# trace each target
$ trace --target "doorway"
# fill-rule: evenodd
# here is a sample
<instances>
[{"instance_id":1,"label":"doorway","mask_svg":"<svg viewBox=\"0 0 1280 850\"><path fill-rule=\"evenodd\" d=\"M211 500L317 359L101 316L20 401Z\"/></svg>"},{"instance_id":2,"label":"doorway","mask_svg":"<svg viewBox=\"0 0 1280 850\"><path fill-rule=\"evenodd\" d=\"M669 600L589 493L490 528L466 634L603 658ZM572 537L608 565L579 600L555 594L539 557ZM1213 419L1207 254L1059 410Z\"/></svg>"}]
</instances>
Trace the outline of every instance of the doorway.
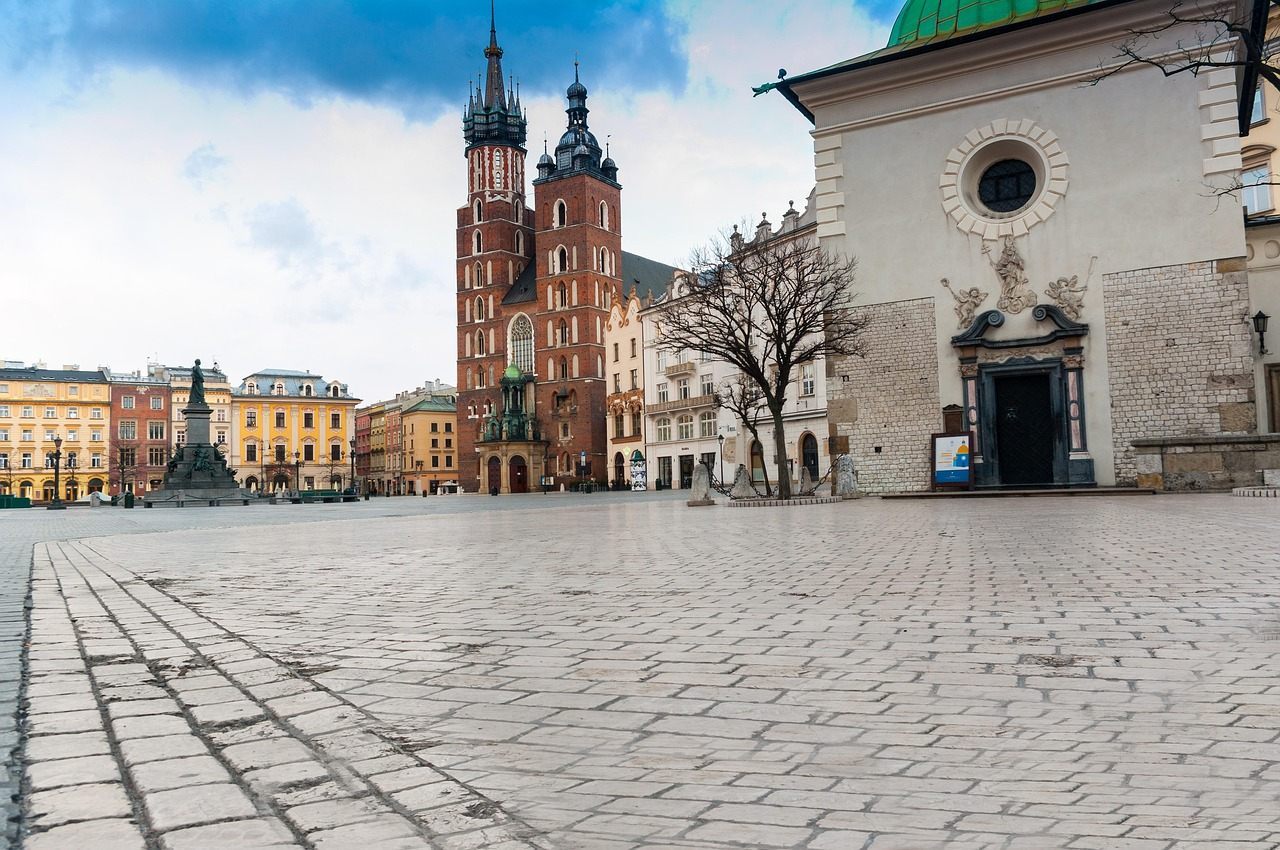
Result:
<instances>
[{"instance_id":1,"label":"doorway","mask_svg":"<svg viewBox=\"0 0 1280 850\"><path fill-rule=\"evenodd\" d=\"M1044 372L1006 375L994 379L996 445L1001 485L1008 487L1052 486L1055 482L1054 467L1054 450L1056 423L1052 409L1050 375Z\"/></svg>"},{"instance_id":2,"label":"doorway","mask_svg":"<svg viewBox=\"0 0 1280 850\"><path fill-rule=\"evenodd\" d=\"M809 472L811 480L815 482L819 480L818 466L819 462L819 452L817 439L812 433L806 433L801 439L801 448L802 464Z\"/></svg>"},{"instance_id":3,"label":"doorway","mask_svg":"<svg viewBox=\"0 0 1280 850\"><path fill-rule=\"evenodd\" d=\"M509 487L511 493L524 493L528 492L528 470L525 460L519 456L511 457L509 464Z\"/></svg>"},{"instance_id":4,"label":"doorway","mask_svg":"<svg viewBox=\"0 0 1280 850\"><path fill-rule=\"evenodd\" d=\"M487 480L488 488L490 493L496 493L501 491L501 460L497 457L489 457L487 464Z\"/></svg>"},{"instance_id":5,"label":"doorway","mask_svg":"<svg viewBox=\"0 0 1280 850\"><path fill-rule=\"evenodd\" d=\"M680 489L688 489L692 487L692 482L694 467L694 457L691 455L683 455L679 457L680 481Z\"/></svg>"}]
</instances>

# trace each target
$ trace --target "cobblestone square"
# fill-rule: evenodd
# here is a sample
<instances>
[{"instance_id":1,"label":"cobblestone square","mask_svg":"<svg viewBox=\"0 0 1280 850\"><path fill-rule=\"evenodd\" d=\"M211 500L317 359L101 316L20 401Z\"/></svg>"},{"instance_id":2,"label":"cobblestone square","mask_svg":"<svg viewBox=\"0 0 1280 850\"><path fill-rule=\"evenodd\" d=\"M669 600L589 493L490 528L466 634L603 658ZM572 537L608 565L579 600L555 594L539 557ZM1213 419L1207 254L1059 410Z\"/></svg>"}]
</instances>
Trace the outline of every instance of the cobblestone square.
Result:
<instances>
[{"instance_id":1,"label":"cobblestone square","mask_svg":"<svg viewBox=\"0 0 1280 850\"><path fill-rule=\"evenodd\" d=\"M775 848L1167 850L1280 847L1280 504L1222 495L856 502L766 510L690 509L672 493L389 499L340 505L129 511L6 512L0 518L5 571L19 577L33 560L25 756L26 848L123 848L544 848Z\"/></svg>"}]
</instances>

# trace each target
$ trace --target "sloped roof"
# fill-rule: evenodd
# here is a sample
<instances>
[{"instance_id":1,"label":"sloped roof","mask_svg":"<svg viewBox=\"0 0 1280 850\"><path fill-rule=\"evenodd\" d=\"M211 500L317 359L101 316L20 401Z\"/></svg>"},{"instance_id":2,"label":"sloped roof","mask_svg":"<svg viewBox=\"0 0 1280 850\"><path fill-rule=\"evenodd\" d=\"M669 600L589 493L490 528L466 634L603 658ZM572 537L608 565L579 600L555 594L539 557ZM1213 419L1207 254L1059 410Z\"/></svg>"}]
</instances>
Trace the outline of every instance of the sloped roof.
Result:
<instances>
[{"instance_id":1,"label":"sloped roof","mask_svg":"<svg viewBox=\"0 0 1280 850\"><path fill-rule=\"evenodd\" d=\"M44 369L33 367L27 367L18 369L0 369L0 379L16 380L91 383L107 383L107 379L102 371L91 371L48 369Z\"/></svg>"},{"instance_id":2,"label":"sloped roof","mask_svg":"<svg viewBox=\"0 0 1280 850\"><path fill-rule=\"evenodd\" d=\"M643 304L651 293L654 298L660 297L666 290L678 269L673 266L624 251L622 253L620 275L623 281L622 294L624 298L629 297L632 284L636 286L637 296Z\"/></svg>"},{"instance_id":3,"label":"sloped roof","mask_svg":"<svg viewBox=\"0 0 1280 850\"><path fill-rule=\"evenodd\" d=\"M536 276L535 264L531 261L523 269L510 289L501 301L504 305L530 302L535 301L537 296L535 284Z\"/></svg>"}]
</instances>

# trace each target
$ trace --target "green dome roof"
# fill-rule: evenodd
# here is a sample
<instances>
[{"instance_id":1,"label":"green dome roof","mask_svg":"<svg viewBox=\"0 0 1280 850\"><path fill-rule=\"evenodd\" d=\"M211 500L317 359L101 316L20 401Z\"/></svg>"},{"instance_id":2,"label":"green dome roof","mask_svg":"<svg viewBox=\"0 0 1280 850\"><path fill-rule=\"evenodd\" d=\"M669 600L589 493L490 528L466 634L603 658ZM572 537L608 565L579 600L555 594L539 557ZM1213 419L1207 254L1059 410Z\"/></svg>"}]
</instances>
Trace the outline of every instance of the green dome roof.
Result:
<instances>
[{"instance_id":1,"label":"green dome roof","mask_svg":"<svg viewBox=\"0 0 1280 850\"><path fill-rule=\"evenodd\" d=\"M503 378L513 380L521 378L523 373L513 362L504 370Z\"/></svg>"},{"instance_id":2,"label":"green dome roof","mask_svg":"<svg viewBox=\"0 0 1280 850\"><path fill-rule=\"evenodd\" d=\"M1091 4L1101 0L908 0L896 19L887 47L907 46L920 42L943 40L956 36Z\"/></svg>"}]
</instances>

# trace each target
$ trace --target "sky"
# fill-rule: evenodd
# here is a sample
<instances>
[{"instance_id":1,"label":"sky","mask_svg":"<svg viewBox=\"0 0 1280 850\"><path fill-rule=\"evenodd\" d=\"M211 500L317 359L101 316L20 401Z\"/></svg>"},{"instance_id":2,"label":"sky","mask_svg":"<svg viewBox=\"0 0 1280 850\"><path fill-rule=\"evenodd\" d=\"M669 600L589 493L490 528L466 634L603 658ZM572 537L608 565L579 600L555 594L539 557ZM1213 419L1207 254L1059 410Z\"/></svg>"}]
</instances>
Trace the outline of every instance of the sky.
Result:
<instances>
[{"instance_id":1,"label":"sky","mask_svg":"<svg viewBox=\"0 0 1280 850\"><path fill-rule=\"evenodd\" d=\"M484 69L491 8L478 0L0 0L0 360L132 372L155 362L176 366L217 363L234 385L257 369L304 369L348 384L352 394L370 403L438 379L455 382L455 211L466 202L461 115L470 84ZM547 4L497 0L495 13L504 71L517 80L528 117L529 168L565 128L564 97L576 58L589 93L590 126L620 166L624 250L677 266L723 229L766 213L775 226L791 200L801 211L814 182L810 124L777 93L753 99L750 87L828 65L884 46L898 2L624 0Z\"/></svg>"}]
</instances>

